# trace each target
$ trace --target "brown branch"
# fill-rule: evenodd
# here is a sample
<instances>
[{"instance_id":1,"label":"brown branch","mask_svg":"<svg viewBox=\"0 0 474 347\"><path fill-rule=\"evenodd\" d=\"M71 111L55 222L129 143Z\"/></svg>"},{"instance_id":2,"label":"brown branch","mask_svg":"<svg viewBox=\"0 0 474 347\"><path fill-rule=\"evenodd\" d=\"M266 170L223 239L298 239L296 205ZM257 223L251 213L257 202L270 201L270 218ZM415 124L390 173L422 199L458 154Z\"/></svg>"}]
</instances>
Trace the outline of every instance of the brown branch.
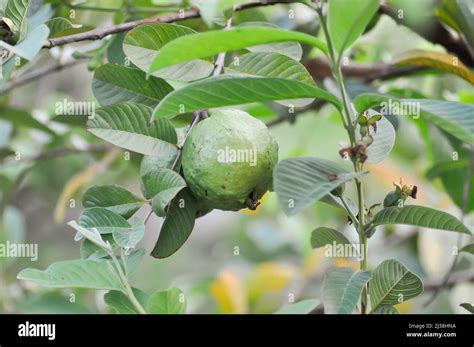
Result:
<instances>
[{"instance_id":1,"label":"brown branch","mask_svg":"<svg viewBox=\"0 0 474 347\"><path fill-rule=\"evenodd\" d=\"M399 66L391 64L383 63L364 64L351 62L349 65L342 66L342 72L344 77L361 79L368 83L377 80L384 80L406 76L418 71L421 71L425 68L417 66ZM324 56L309 60L306 64L306 67L314 79L321 80L327 77L333 77L328 60Z\"/></svg>"},{"instance_id":2,"label":"brown branch","mask_svg":"<svg viewBox=\"0 0 474 347\"><path fill-rule=\"evenodd\" d=\"M111 26L110 27L94 29L86 32L50 39L43 45L43 48L50 48L71 43L89 40L99 40L109 35L128 31L142 24L159 23L168 23L195 18L200 18L200 13L198 9L193 8L188 10L177 13L152 17L129 22ZM259 7L269 6L279 4L286 4L291 3L291 1L285 0L275 0L271 1L259 1L235 6L234 11L239 11Z\"/></svg>"},{"instance_id":3,"label":"brown branch","mask_svg":"<svg viewBox=\"0 0 474 347\"><path fill-rule=\"evenodd\" d=\"M66 62L59 62L39 68L29 73L23 75L16 78L13 78L3 86L0 90L0 95L4 94L8 92L17 87L22 86L28 83L50 74L61 71L62 69L74 66L85 61L83 60L70 60Z\"/></svg>"}]
</instances>

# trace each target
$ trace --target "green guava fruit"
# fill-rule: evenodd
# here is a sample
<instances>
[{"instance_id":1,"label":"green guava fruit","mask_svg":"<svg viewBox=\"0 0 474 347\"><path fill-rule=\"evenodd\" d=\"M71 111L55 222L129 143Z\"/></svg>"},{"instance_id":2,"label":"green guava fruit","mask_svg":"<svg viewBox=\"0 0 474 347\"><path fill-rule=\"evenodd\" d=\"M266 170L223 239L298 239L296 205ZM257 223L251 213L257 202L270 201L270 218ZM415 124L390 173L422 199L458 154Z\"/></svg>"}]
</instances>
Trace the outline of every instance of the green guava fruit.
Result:
<instances>
[{"instance_id":1,"label":"green guava fruit","mask_svg":"<svg viewBox=\"0 0 474 347\"><path fill-rule=\"evenodd\" d=\"M189 187L198 200L202 201L205 206L216 209L236 211L247 207L255 209L259 200L267 190L271 189L273 169L278 160L278 145L264 123L245 112L237 110L223 110L214 112L210 117L198 123L188 136L183 149L182 165L184 177Z\"/></svg>"}]
</instances>

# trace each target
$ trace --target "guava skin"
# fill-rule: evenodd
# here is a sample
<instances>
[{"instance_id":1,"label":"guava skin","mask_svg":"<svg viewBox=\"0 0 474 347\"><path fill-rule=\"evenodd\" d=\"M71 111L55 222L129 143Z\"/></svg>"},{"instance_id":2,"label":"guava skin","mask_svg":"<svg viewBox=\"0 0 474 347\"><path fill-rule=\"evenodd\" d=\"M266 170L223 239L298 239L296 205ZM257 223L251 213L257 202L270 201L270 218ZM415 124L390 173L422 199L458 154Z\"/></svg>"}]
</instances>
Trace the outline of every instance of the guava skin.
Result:
<instances>
[{"instance_id":1,"label":"guava skin","mask_svg":"<svg viewBox=\"0 0 474 347\"><path fill-rule=\"evenodd\" d=\"M237 110L222 110L216 112L196 125L187 138L183 150L182 165L184 177L189 187L195 196L207 206L211 208L236 211L247 207L249 198L253 201L260 199L267 190L271 189L273 169L278 160L278 145L264 123L245 112ZM229 153L244 150L239 153L247 153L233 158L231 156L223 157L227 148Z\"/></svg>"}]
</instances>

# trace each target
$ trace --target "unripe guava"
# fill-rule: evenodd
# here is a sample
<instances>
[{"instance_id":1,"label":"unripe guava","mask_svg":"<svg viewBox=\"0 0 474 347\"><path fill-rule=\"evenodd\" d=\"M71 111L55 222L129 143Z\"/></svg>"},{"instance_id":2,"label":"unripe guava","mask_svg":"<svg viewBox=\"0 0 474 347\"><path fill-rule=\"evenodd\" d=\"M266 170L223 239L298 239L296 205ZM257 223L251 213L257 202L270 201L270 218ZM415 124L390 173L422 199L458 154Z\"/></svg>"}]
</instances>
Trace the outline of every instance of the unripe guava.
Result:
<instances>
[{"instance_id":1,"label":"unripe guava","mask_svg":"<svg viewBox=\"0 0 474 347\"><path fill-rule=\"evenodd\" d=\"M208 207L224 210L238 210L246 207L255 208L257 202L272 185L272 175L274 167L278 160L278 145L264 123L243 111L235 110L222 110L216 112L196 125L186 140L183 150L182 164L184 177L193 194Z\"/></svg>"}]
</instances>

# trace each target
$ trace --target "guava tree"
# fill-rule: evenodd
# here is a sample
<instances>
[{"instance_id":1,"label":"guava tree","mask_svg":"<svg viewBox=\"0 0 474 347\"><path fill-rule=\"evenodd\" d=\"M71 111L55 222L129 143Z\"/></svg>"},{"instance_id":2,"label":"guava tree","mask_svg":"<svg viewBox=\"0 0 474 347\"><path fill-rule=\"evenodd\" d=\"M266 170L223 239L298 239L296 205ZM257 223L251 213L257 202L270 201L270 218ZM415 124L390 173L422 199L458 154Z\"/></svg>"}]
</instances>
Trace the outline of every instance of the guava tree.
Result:
<instances>
[{"instance_id":1,"label":"guava tree","mask_svg":"<svg viewBox=\"0 0 474 347\"><path fill-rule=\"evenodd\" d=\"M86 126L88 131L105 143L143 155L140 173L141 196L115 184L89 187L82 196L83 212L78 220L67 223L77 231L75 240L81 242L79 259L53 263L46 270L24 269L17 278L55 287L77 287L109 290L104 301L120 313L184 313L186 308L184 294L177 288L148 294L130 285L129 274L136 270L145 253L143 248L135 249L145 234L147 219L153 214L164 219L151 256L159 259L171 256L181 248L193 231L195 220L215 209L235 211L245 208L256 209L262 196L269 190L276 192L282 210L291 217L320 200L342 211L358 236L357 242L351 242L341 231L320 225L315 227L310 240L313 249L330 245L360 252L360 269L337 267L328 270L324 277L321 296L325 313L398 313L395 305L420 295L423 290L422 280L398 260L388 259L369 267L369 241L381 225L403 224L471 235L470 228L453 215L430 207L413 204L419 189L400 180L382 201L366 201L365 192L372 188L368 164L380 163L389 156L397 136L394 115L412 117L424 139L430 143L430 127L438 128L448 139L456 160L442 159L433 164L432 175L442 177L447 190L464 215L473 210L472 177L474 134L474 106L466 103L428 99L421 95L406 96L402 89L383 94L369 88L362 93L348 92L345 70L350 64L349 49L365 31L372 30L382 12L397 18L406 26L414 26L412 21L404 22L403 9L389 9L377 0L283 1L198 1L159 17L123 18L114 26L81 32L66 17L52 17L43 7L33 8L34 0L8 0L3 10L4 50L3 75L7 78L16 68L16 60L31 60L41 50L87 40L100 40L100 46L92 52L74 52L76 60L89 59L88 68L93 71L92 92L101 106L89 115ZM296 157L278 161L278 145L265 124L238 107L245 104L275 102L285 111L278 121L294 120L295 110L330 105L340 117L340 125L348 133L337 162L315 157ZM466 0L445 0L435 9L439 19L457 32L461 43L445 47L454 54L425 51L408 52L397 63L417 66L385 73L415 73L422 69L434 69L473 82L474 75L461 61L472 62L474 47L473 13ZM234 21L236 14L248 9L292 2L302 3L318 17L320 33L284 30L268 22ZM318 85L301 61L303 53L302 47L325 61L331 84ZM200 17L211 27L219 29L198 32L176 21ZM286 307L284 312L310 312L316 305L315 299ZM136 13L133 2L125 1L123 7L128 15ZM134 214L142 208L150 211L143 220ZM466 244L459 250L472 253L473 244ZM18 82L12 81L3 86L5 93ZM459 171L461 180L453 187L452 179ZM380 78L367 76L368 81ZM419 35L430 35L420 30Z\"/></svg>"}]
</instances>

